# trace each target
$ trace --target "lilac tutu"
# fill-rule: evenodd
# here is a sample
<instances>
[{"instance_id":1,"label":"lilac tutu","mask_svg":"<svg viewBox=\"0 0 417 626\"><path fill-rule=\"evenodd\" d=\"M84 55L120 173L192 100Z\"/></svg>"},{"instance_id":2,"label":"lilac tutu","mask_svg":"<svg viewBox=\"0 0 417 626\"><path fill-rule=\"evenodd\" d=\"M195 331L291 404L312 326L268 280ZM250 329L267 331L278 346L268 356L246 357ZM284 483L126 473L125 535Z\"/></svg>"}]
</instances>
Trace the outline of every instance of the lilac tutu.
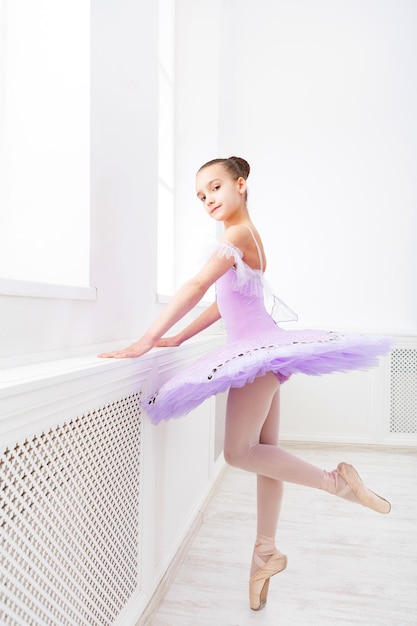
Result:
<instances>
[{"instance_id":1,"label":"lilac tutu","mask_svg":"<svg viewBox=\"0 0 417 626\"><path fill-rule=\"evenodd\" d=\"M235 265L216 282L216 292L219 309L226 326L227 340L224 345L205 354L165 383L161 388L144 400L143 407L153 424L187 414L208 398L232 387L242 387L269 372L274 372L282 383L297 372L312 375L320 375L329 373L371 368L377 365L379 357L389 352L393 347L391 338L377 335L343 334L322 330L283 330L274 320L265 307L265 282L261 271L252 269L243 262L241 252L230 244L218 243L217 254L234 255ZM277 302L286 320L296 315L280 301Z\"/></svg>"}]
</instances>

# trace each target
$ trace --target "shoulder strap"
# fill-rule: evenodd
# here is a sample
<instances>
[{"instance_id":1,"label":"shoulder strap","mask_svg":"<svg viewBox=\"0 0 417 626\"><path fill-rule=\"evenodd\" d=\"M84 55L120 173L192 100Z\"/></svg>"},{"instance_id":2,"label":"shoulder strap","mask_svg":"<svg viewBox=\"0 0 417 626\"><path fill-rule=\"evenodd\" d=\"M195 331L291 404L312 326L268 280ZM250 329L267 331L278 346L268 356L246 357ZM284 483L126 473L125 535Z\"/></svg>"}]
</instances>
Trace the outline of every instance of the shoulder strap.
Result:
<instances>
[{"instance_id":1,"label":"shoulder strap","mask_svg":"<svg viewBox=\"0 0 417 626\"><path fill-rule=\"evenodd\" d=\"M241 225L248 229L251 234L255 244L258 253L260 264L260 269L263 273L263 259L260 247L256 238L252 230L248 225L244 224Z\"/></svg>"}]
</instances>

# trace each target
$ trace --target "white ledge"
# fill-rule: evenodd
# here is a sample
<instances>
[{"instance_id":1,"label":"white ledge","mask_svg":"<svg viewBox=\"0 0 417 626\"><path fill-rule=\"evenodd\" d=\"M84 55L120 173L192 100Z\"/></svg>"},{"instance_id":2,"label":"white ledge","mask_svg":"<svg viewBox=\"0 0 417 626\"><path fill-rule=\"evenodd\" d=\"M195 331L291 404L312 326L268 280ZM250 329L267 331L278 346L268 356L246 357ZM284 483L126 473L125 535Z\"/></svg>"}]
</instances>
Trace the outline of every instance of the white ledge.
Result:
<instances>
[{"instance_id":1,"label":"white ledge","mask_svg":"<svg viewBox=\"0 0 417 626\"><path fill-rule=\"evenodd\" d=\"M0 295L5 296L39 298L79 300L97 300L97 290L93 287L77 286L63 285L30 281L16 280L0 279Z\"/></svg>"},{"instance_id":2,"label":"white ledge","mask_svg":"<svg viewBox=\"0 0 417 626\"><path fill-rule=\"evenodd\" d=\"M176 348L157 348L136 359L102 359L95 355L103 351L103 346L96 350L92 345L88 354L28 364L0 370L0 442L3 446L39 431L54 428L56 424L73 419L94 409L98 406L103 407L117 399L140 393L144 397L156 389L167 376L175 375L178 369L223 342L223 335L207 335L191 340ZM111 348L123 347L115 345Z\"/></svg>"},{"instance_id":3,"label":"white ledge","mask_svg":"<svg viewBox=\"0 0 417 626\"><path fill-rule=\"evenodd\" d=\"M82 355L50 360L7 368L0 369L0 399L11 394L24 392L29 389L42 387L46 383L52 382L57 383L61 381L84 377L102 372L120 369L128 367L137 370L146 370L150 368L155 360L166 362L172 362L205 350L222 342L224 335L204 335L186 342L180 346L171 348L155 348L148 353L136 359L128 358L123 359L99 358L96 354L105 350L101 346L97 347L97 353L91 348L91 353ZM128 345L123 341L121 345ZM118 349L117 346L110 349Z\"/></svg>"}]
</instances>

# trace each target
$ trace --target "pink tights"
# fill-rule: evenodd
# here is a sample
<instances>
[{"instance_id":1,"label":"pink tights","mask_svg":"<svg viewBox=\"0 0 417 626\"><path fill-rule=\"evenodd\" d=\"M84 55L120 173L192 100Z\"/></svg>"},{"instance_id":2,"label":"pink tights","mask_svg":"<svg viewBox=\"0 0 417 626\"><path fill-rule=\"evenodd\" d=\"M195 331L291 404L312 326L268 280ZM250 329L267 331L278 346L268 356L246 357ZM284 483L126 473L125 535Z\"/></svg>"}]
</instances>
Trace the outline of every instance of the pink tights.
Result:
<instances>
[{"instance_id":1,"label":"pink tights","mask_svg":"<svg viewBox=\"0 0 417 626\"><path fill-rule=\"evenodd\" d=\"M274 373L268 373L242 388L230 388L228 399L224 451L225 458L228 464L257 474L257 539L255 545L255 554L267 561L275 548L275 537L282 501L284 482L290 482L327 491L357 501L356 496L346 488L346 482L335 472L327 472L298 458L278 446L279 432L279 400L280 384ZM258 567L253 562L252 573Z\"/></svg>"}]
</instances>

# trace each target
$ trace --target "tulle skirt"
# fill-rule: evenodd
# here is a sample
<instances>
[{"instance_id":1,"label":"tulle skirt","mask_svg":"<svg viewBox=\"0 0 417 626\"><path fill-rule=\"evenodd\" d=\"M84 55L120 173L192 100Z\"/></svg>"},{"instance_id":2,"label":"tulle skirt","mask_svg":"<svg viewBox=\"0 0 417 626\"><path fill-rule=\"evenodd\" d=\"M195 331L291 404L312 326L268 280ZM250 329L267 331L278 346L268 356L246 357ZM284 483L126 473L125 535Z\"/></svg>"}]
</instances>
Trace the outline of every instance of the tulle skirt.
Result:
<instances>
[{"instance_id":1,"label":"tulle skirt","mask_svg":"<svg viewBox=\"0 0 417 626\"><path fill-rule=\"evenodd\" d=\"M209 397L225 391L232 387L241 387L272 371L283 383L293 374L298 372L310 375L320 375L335 372L346 372L352 370L363 370L375 367L378 363L378 358L392 350L393 342L391 338L377 335L346 334L317 330L283 330L278 327L276 331L256 337L227 343L207 353L189 365L163 385L160 389L144 400L143 407L153 424L157 424L161 421L180 417L188 413Z\"/></svg>"}]
</instances>

